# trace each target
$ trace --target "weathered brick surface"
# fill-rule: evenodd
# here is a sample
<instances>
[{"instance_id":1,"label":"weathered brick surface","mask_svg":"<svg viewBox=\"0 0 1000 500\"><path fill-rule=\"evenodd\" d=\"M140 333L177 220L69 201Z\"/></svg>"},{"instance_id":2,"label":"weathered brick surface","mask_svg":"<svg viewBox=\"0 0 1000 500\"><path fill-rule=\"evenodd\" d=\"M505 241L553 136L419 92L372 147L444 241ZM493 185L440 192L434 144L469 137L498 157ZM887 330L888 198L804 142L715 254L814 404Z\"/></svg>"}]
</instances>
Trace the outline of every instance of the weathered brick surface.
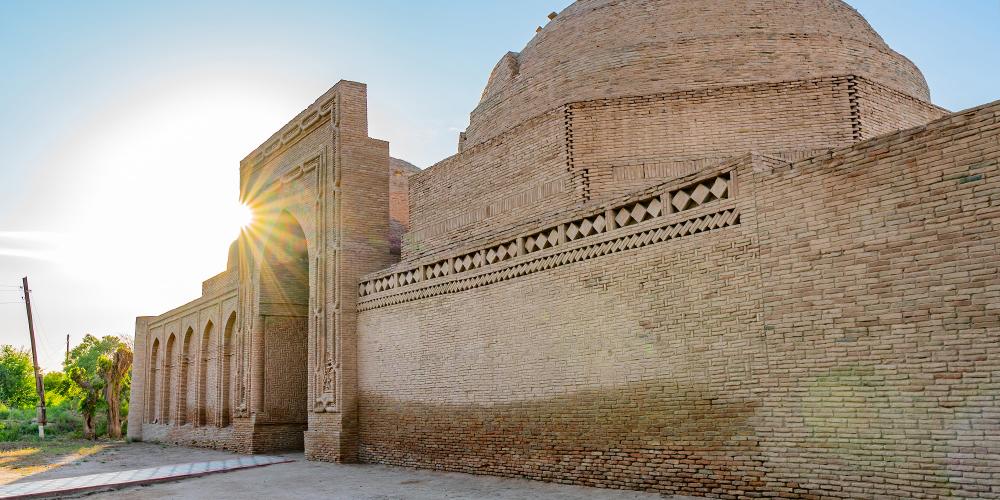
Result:
<instances>
[{"instance_id":1,"label":"weathered brick surface","mask_svg":"<svg viewBox=\"0 0 1000 500\"><path fill-rule=\"evenodd\" d=\"M390 238L390 250L395 260L399 259L402 236L410 229L409 202L409 178L421 169L405 161L395 158L390 158L389 188Z\"/></svg>"},{"instance_id":2,"label":"weathered brick surface","mask_svg":"<svg viewBox=\"0 0 1000 500\"><path fill-rule=\"evenodd\" d=\"M943 110L860 77L842 76L822 79L731 87L575 103L567 106L571 135L572 170L584 185L586 199L604 200L640 189L653 183L691 173L729 158L754 151L791 159L812 156L816 151L849 145L861 139L924 124L945 114Z\"/></svg>"},{"instance_id":3,"label":"weathered brick surface","mask_svg":"<svg viewBox=\"0 0 1000 500\"><path fill-rule=\"evenodd\" d=\"M904 129L921 125L946 115L947 111L929 103L895 91L862 78L854 78L849 83L850 102L856 131L859 139L869 139Z\"/></svg>"},{"instance_id":4,"label":"weathered brick surface","mask_svg":"<svg viewBox=\"0 0 1000 500\"><path fill-rule=\"evenodd\" d=\"M308 383L306 370L302 369L307 363L307 343L308 319L304 317L289 317L269 316L264 319L264 338L266 354L264 361L265 380L263 409L268 421L276 424L289 423L305 424L308 408L306 388Z\"/></svg>"},{"instance_id":5,"label":"weathered brick surface","mask_svg":"<svg viewBox=\"0 0 1000 500\"><path fill-rule=\"evenodd\" d=\"M998 406L993 375L1000 365L1000 326L995 309L1000 296L997 218L1000 160L1000 102L930 124L790 164L775 160L743 162L736 170L740 188L733 201L740 212L739 225L553 267L471 288L435 293L361 313L361 455L364 460L490 474L513 475L602 486L728 496L845 497L990 497L996 487ZM406 286L373 297L404 293Z\"/></svg>"},{"instance_id":6,"label":"weathered brick surface","mask_svg":"<svg viewBox=\"0 0 1000 500\"><path fill-rule=\"evenodd\" d=\"M1000 494L1000 413L996 373L1000 373L1000 230L1000 102L952 115L929 103L920 71L888 48L855 11L835 0L750 1L582 0L566 10L518 55L508 53L497 66L457 154L420 173L388 157L388 144L368 137L365 86L341 81L241 162L241 197L255 208L259 221L232 247L227 271L203 282L203 297L159 316L137 318L130 437L256 452L303 448L308 459L378 462L582 484L734 498L997 498Z\"/></svg>"},{"instance_id":7,"label":"weathered brick surface","mask_svg":"<svg viewBox=\"0 0 1000 500\"><path fill-rule=\"evenodd\" d=\"M367 137L367 98L364 84L341 81L241 162L241 199L255 211L255 221L233 246L227 271L203 283L203 297L157 317L137 320L136 384L131 389L140 425L130 426L130 437L256 452L304 448L309 457L341 461L355 461L357 445L355 322L356 285L361 275L390 265L390 167L387 143ZM405 176L393 182L396 193L407 188Z\"/></svg>"},{"instance_id":8,"label":"weathered brick surface","mask_svg":"<svg viewBox=\"0 0 1000 500\"><path fill-rule=\"evenodd\" d=\"M528 224L546 215L594 201L602 201L712 166L728 158L755 151L793 160L809 157L826 149L848 145L860 140L922 124L946 114L944 110L861 77L850 75L820 79L723 87L570 103L539 115L517 127L443 161L412 176L412 231L403 237L402 259L421 258L460 244L467 245L487 239L495 230Z\"/></svg>"},{"instance_id":9,"label":"weathered brick surface","mask_svg":"<svg viewBox=\"0 0 1000 500\"><path fill-rule=\"evenodd\" d=\"M770 489L856 497L910 497L925 496L994 497L1000 485L997 426L1000 422L996 374L1000 364L1000 322L996 313L1000 297L1000 232L995 222L1000 219L1000 102L910 130L756 176L753 190L760 190L759 231L768 367L758 383L762 396L760 443L769 457Z\"/></svg>"},{"instance_id":10,"label":"weathered brick surface","mask_svg":"<svg viewBox=\"0 0 1000 500\"><path fill-rule=\"evenodd\" d=\"M458 241L466 241L480 236L485 228L523 224L525 219L573 206L580 200L571 181L572 175L566 165L565 120L564 113L557 109L542 114L520 125L509 133L444 160L410 178L410 209L411 231L403 237L402 255L404 259L413 258L437 251Z\"/></svg>"},{"instance_id":11,"label":"weathered brick surface","mask_svg":"<svg viewBox=\"0 0 1000 500\"><path fill-rule=\"evenodd\" d=\"M509 53L496 65L477 108L471 114L461 149L484 142L540 113L570 102L756 83L806 80L837 75L858 75L922 100L930 100L924 77L908 59L894 52L855 10L839 0L700 0L696 2L653 0L581 0L571 5L543 29L518 53Z\"/></svg>"},{"instance_id":12,"label":"weathered brick surface","mask_svg":"<svg viewBox=\"0 0 1000 500\"><path fill-rule=\"evenodd\" d=\"M556 267L478 287L362 312L360 328L361 420L361 456L363 460L623 488L643 488L704 493L737 490L748 481L759 481L759 459L752 422L759 399L745 386L764 364L748 353L761 343L757 289L759 267L752 243L752 218L738 225ZM735 206L744 211L752 205L746 197Z\"/></svg>"}]
</instances>

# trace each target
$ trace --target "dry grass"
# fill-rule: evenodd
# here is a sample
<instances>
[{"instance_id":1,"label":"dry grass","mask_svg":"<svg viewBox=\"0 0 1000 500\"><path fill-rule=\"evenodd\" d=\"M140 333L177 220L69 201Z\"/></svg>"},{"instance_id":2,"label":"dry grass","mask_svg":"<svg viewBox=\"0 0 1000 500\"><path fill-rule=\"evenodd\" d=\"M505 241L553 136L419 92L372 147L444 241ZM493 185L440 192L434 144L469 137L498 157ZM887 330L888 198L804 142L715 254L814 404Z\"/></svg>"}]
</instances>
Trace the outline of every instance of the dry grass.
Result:
<instances>
[{"instance_id":1,"label":"dry grass","mask_svg":"<svg viewBox=\"0 0 1000 500\"><path fill-rule=\"evenodd\" d=\"M98 442L74 439L54 439L45 441L31 440L0 443L0 484L4 484L62 466L87 457L106 449L121 444L113 441Z\"/></svg>"}]
</instances>

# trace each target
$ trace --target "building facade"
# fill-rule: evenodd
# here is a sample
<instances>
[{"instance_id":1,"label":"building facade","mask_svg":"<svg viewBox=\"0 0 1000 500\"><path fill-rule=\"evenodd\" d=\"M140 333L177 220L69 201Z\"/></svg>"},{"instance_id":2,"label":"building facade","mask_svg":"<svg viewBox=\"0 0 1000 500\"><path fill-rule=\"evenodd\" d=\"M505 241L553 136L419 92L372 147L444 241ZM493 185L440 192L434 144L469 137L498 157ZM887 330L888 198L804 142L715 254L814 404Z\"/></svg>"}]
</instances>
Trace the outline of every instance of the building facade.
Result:
<instances>
[{"instance_id":1,"label":"building facade","mask_svg":"<svg viewBox=\"0 0 1000 500\"><path fill-rule=\"evenodd\" d=\"M309 459L394 464L618 488L725 497L996 497L1000 490L1000 227L1000 101L953 114L932 104L924 77L910 61L890 49L859 14L839 0L579 0L551 20L522 51L501 57L454 155L422 171L388 156L388 143L368 137L366 86L342 80L240 163L241 199L255 210L255 222L232 247L227 270L204 282L202 297L157 317L138 317L129 429L131 438L226 448L251 453L302 448Z\"/></svg>"}]
</instances>

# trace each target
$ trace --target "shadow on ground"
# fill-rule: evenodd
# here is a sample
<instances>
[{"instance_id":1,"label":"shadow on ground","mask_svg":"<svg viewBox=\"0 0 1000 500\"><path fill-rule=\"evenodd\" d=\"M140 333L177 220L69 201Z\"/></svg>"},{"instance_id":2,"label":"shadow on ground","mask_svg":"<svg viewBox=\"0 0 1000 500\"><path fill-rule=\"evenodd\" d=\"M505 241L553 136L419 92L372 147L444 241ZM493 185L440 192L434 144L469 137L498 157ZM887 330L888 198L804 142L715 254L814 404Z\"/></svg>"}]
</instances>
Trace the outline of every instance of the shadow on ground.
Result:
<instances>
[{"instance_id":1,"label":"shadow on ground","mask_svg":"<svg viewBox=\"0 0 1000 500\"><path fill-rule=\"evenodd\" d=\"M515 479L377 465L346 465L305 461L301 453L285 455L296 462L143 486L136 486L100 493L101 498L127 499L178 498L198 497L220 499L271 498L395 499L521 499L544 500L581 499L663 499L659 494L599 489ZM166 465L224 459L239 456L228 452L144 443L99 443L96 451L92 442L76 441L38 450L27 446L0 452L0 458L11 462L0 466L4 472L14 462L26 464L43 456L58 457L48 468L32 474L18 476L23 481L51 479Z\"/></svg>"}]
</instances>

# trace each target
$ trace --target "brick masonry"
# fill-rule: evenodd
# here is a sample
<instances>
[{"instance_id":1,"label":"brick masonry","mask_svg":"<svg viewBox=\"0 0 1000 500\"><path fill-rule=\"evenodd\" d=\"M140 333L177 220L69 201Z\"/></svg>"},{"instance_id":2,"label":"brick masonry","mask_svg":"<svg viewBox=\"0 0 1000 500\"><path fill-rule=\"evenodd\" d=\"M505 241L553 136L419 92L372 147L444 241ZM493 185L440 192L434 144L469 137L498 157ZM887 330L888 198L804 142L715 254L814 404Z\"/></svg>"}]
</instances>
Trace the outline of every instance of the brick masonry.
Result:
<instances>
[{"instance_id":1,"label":"brick masonry","mask_svg":"<svg viewBox=\"0 0 1000 500\"><path fill-rule=\"evenodd\" d=\"M603 201L670 178L685 175L716 164L728 158L755 151L792 159L807 157L828 148L844 146L874 136L922 124L946 114L944 110L859 76L840 76L812 80L745 85L569 103L539 115L505 133L462 152L414 175L410 180L414 194L410 199L411 230L403 239L402 257L408 259L423 257L455 244L479 241L500 228L525 224L547 214L593 201Z\"/></svg>"},{"instance_id":2,"label":"brick masonry","mask_svg":"<svg viewBox=\"0 0 1000 500\"><path fill-rule=\"evenodd\" d=\"M511 52L500 59L489 80L478 107L470 114L470 125L460 140L460 150L485 142L538 114L540 110L553 109L566 103L629 96L640 96L696 89L804 80L841 75L855 75L876 81L892 89L924 101L930 100L923 74L910 61L892 50L856 11L839 0L700 0L696 2L672 2L661 0L579 0L566 9L540 31L519 53Z\"/></svg>"},{"instance_id":3,"label":"brick masonry","mask_svg":"<svg viewBox=\"0 0 1000 500\"><path fill-rule=\"evenodd\" d=\"M132 438L211 446L251 452L304 448L308 457L342 461L356 460L356 284L362 275L390 264L390 166L387 143L367 137L367 94L364 84L341 81L241 162L241 199L255 211L255 221L234 245L227 271L205 282L202 297L160 316L137 318L135 382L129 431ZM406 185L405 177L394 185L397 193Z\"/></svg>"},{"instance_id":4,"label":"brick masonry","mask_svg":"<svg viewBox=\"0 0 1000 500\"><path fill-rule=\"evenodd\" d=\"M557 266L474 287L374 307L360 316L361 457L368 461L625 488L723 496L988 497L996 493L996 427L1000 413L993 374L999 365L997 200L1000 151L1000 102L795 163L764 157L737 162L739 190L732 202L740 214L738 225ZM404 293L406 286L371 298Z\"/></svg>"},{"instance_id":5,"label":"brick masonry","mask_svg":"<svg viewBox=\"0 0 1000 500\"><path fill-rule=\"evenodd\" d=\"M731 498L998 498L999 341L1000 102L953 114L929 103L923 76L841 1L822 0L749 1L581 0L556 17L522 52L506 54L495 69L456 154L423 171L388 156L388 144L368 136L365 85L342 80L241 162L241 194L258 219L232 247L227 270L203 282L202 297L159 316L137 318L129 436L140 439L220 447L251 453L303 448L308 459L375 462L590 485Z\"/></svg>"},{"instance_id":6,"label":"brick masonry","mask_svg":"<svg viewBox=\"0 0 1000 500\"><path fill-rule=\"evenodd\" d=\"M390 219L390 250L394 259L398 260L401 250L401 243L403 236L410 227L409 202L409 181L413 174L418 173L420 169L406 161L395 158L390 158L390 178L389 197Z\"/></svg>"}]
</instances>

